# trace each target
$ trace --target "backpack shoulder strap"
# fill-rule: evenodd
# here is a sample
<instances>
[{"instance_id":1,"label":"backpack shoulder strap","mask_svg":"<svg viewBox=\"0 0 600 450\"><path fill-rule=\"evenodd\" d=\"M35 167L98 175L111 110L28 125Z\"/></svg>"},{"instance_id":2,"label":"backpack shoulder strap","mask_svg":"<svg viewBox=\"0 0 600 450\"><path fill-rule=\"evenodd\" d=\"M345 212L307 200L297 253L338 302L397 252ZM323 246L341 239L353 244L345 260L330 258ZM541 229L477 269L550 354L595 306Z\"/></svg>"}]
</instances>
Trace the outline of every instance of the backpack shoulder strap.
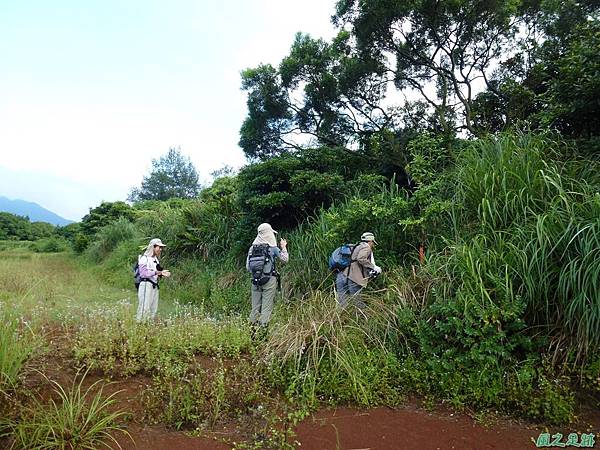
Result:
<instances>
[{"instance_id":1,"label":"backpack shoulder strap","mask_svg":"<svg viewBox=\"0 0 600 450\"><path fill-rule=\"evenodd\" d=\"M354 244L350 255L350 263L347 268L347 276L349 277L350 272L352 264L353 263L357 261L357 260L353 258L354 254L360 243L358 244Z\"/></svg>"}]
</instances>

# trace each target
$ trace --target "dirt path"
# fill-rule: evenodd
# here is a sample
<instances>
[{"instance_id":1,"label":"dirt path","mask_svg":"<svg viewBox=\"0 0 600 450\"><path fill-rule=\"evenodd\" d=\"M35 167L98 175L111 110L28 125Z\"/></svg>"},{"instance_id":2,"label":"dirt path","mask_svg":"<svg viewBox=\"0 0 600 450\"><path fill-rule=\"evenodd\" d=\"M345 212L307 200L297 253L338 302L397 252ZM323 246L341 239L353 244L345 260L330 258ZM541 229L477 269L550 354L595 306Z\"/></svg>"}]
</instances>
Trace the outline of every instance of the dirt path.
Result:
<instances>
[{"instance_id":1,"label":"dirt path","mask_svg":"<svg viewBox=\"0 0 600 450\"><path fill-rule=\"evenodd\" d=\"M465 414L458 414L447 409L438 409L430 413L419 406L415 400L410 400L404 407L396 409L382 408L365 409L345 408L318 411L296 426L294 440L298 442L298 449L320 450L457 449L535 449L534 441L542 430L538 427L500 418L492 425L484 427ZM250 435L232 426L214 429L202 436L191 436L187 433L170 429L162 425L144 425L140 420L143 414L143 406L140 402L140 396L152 380L144 375L109 382L103 389L104 395L116 393L114 409L126 411L132 415L127 427L133 441L121 433L116 436L123 450L168 450L172 449L191 450L199 449L214 450L226 450L234 447L226 442L247 442L248 448L255 448ZM71 384L75 373L73 362L63 356L53 358L46 366L46 372L55 380L66 386ZM49 395L42 378L36 376L30 383L40 388L42 394ZM89 374L84 383L84 387L104 378L99 374ZM596 417L591 425L596 431L600 431L600 417ZM572 431L586 432L589 425L584 428L572 428ZM555 430L568 434L570 430Z\"/></svg>"},{"instance_id":2,"label":"dirt path","mask_svg":"<svg viewBox=\"0 0 600 450\"><path fill-rule=\"evenodd\" d=\"M587 433L600 431L600 411L590 410L584 412L577 423L565 428L550 428L502 418L487 419L488 426L482 425L469 416L441 406L430 412L421 407L416 399L410 399L401 409L377 408L370 409L344 408L321 410L308 417L295 428L296 437L292 438L300 444L296 448L314 450L381 450L404 449L408 450L513 449L536 449L535 441L541 432L562 433L565 437L572 432ZM169 429L162 425L145 425L141 420L145 409L139 397L151 383L151 377L140 375L112 381L103 387L104 396L116 392L114 409L126 411L132 415L126 427L134 442L120 433L118 440L124 450L168 450L172 449L191 450L197 449L222 450L234 448L228 442L246 442L248 448L262 448L259 442L253 442L247 430L240 429L234 424L218 424L216 428L199 437ZM49 377L68 387L76 375L75 364L65 347L45 356L42 366ZM38 373L27 380L27 386L46 397L50 395L47 381ZM99 373L89 373L84 384L84 388L96 381L106 379ZM61 340L62 336L54 336L54 344Z\"/></svg>"},{"instance_id":3,"label":"dirt path","mask_svg":"<svg viewBox=\"0 0 600 450\"><path fill-rule=\"evenodd\" d=\"M571 432L586 433L600 431L600 411L594 410L583 411L577 423L567 427L550 428L504 418L486 418L487 427L478 423L470 416L439 406L433 411L424 410L417 399L409 399L403 407L395 409L385 408L362 409L354 408L339 408L318 411L299 424L294 430L296 435L293 439L300 444L296 448L312 450L387 450L398 449L413 450L536 449L535 441L541 432L561 433L566 437ZM234 448L228 442L246 442L247 448L262 448L259 442L253 442L247 430L241 429L234 424L222 424L200 437L167 428L163 425L145 425L141 419L144 414L144 407L140 400L141 393L151 385L151 378L144 374L111 381L103 386L104 395L116 393L114 409L126 411L132 415L126 427L134 441L122 435L117 436L123 450L168 450L172 449L191 450L199 449L214 450L224 450ZM76 373L75 364L69 351L69 339L60 328L46 332L52 349L38 364L47 376L67 387L72 383ZM44 377L39 373L35 374L26 381L26 386L47 397L50 393ZM84 388L99 380L108 381L100 372L88 374Z\"/></svg>"},{"instance_id":4,"label":"dirt path","mask_svg":"<svg viewBox=\"0 0 600 450\"><path fill-rule=\"evenodd\" d=\"M296 439L300 444L297 448L309 450L392 450L403 449L407 450L494 449L502 450L515 449L536 449L534 441L541 431L537 428L507 422L501 422L487 428L475 423L469 416L456 414L451 417L445 417L409 406L403 409L376 408L369 410L360 410L349 408L319 411L301 423L296 429ZM136 443L121 439L124 450L144 449L153 450L179 449L184 450L204 449L211 450L229 449L233 447L220 441L204 437L190 437L182 432L169 431L159 426L141 426L135 425L129 430Z\"/></svg>"},{"instance_id":5,"label":"dirt path","mask_svg":"<svg viewBox=\"0 0 600 450\"><path fill-rule=\"evenodd\" d=\"M367 410L348 408L320 411L303 421L296 429L296 439L300 444L297 448L307 450L487 450L505 450L536 449L535 441L541 432L547 431L542 427L501 420L488 427L482 426L466 415L450 413L444 416L436 412L428 412L413 406L408 406L401 409L378 408ZM136 443L124 442L123 450L141 449L154 450L176 449L187 450L203 449L212 450L229 449L233 447L217 440L199 437L188 437L185 433L169 431L161 427L141 427L135 426L130 431ZM600 428L599 417L594 417L595 424L578 425L568 429L558 428L550 430L551 434L561 432L565 437L572 431L586 432L589 427L595 427L596 433Z\"/></svg>"},{"instance_id":6,"label":"dirt path","mask_svg":"<svg viewBox=\"0 0 600 450\"><path fill-rule=\"evenodd\" d=\"M504 423L488 428L478 425L468 416L455 414L451 417L443 417L436 414L408 407L404 409L395 410L383 408L362 411L347 408L319 412L298 426L297 434L302 449L336 450L340 449L383 450L402 449L406 450L447 449L531 449L535 447L531 437L536 437L540 432L521 425L509 425Z\"/></svg>"}]
</instances>

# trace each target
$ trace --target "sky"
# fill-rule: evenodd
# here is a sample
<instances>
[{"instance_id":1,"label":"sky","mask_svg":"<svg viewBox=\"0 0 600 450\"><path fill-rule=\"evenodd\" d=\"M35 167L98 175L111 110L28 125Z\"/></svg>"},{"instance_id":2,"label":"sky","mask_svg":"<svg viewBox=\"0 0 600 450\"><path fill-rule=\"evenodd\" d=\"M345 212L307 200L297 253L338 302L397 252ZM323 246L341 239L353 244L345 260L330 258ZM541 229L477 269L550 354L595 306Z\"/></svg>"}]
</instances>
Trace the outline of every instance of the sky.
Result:
<instances>
[{"instance_id":1,"label":"sky","mask_svg":"<svg viewBox=\"0 0 600 450\"><path fill-rule=\"evenodd\" d=\"M103 201L125 200L131 188L137 186L150 171L152 159L164 155L170 147L179 147L194 163L204 184L210 181L210 173L226 165L238 168L246 162L238 144L240 127L246 115L246 95L240 89L240 70L264 63L277 64L288 53L296 32L300 31L329 40L335 33L329 17L334 13L335 0L173 0L168 2L151 0L0 0L0 196L35 202L68 219L77 220Z\"/></svg>"}]
</instances>

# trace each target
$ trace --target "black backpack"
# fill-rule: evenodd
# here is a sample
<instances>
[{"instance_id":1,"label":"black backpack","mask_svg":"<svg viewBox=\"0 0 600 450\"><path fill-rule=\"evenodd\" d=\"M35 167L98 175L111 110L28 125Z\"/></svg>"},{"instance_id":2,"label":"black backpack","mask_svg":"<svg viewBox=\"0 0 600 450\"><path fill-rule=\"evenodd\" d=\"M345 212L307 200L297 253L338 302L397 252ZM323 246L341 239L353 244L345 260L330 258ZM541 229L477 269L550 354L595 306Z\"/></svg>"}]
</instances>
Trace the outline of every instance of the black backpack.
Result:
<instances>
[{"instance_id":1,"label":"black backpack","mask_svg":"<svg viewBox=\"0 0 600 450\"><path fill-rule=\"evenodd\" d=\"M265 274L264 269L266 264L271 262L271 271L272 271L274 267L270 251L270 248L268 244L256 244L258 245L253 245L248 258L248 268L252 275L252 283L257 286L262 286L268 282L272 274L271 272Z\"/></svg>"},{"instance_id":2,"label":"black backpack","mask_svg":"<svg viewBox=\"0 0 600 450\"><path fill-rule=\"evenodd\" d=\"M141 282L141 277L139 269L139 257L138 259L135 263L132 269L133 271L134 284L137 291L139 288L139 286Z\"/></svg>"}]
</instances>

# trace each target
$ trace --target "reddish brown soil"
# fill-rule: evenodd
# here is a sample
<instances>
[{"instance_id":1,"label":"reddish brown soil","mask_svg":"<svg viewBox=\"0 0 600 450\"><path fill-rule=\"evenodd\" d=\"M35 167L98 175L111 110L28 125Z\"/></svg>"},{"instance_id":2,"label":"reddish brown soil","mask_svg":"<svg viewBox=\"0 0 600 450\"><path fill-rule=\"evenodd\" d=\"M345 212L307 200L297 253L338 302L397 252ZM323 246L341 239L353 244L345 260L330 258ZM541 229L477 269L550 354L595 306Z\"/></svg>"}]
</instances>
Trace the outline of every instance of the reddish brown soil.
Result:
<instances>
[{"instance_id":1,"label":"reddish brown soil","mask_svg":"<svg viewBox=\"0 0 600 450\"><path fill-rule=\"evenodd\" d=\"M403 449L407 450L494 449L503 450L536 449L534 441L545 428L498 419L493 424L486 427L477 423L467 415L451 413L442 417L439 412L428 412L413 405L400 409L376 408L368 410L361 410L350 408L341 408L334 410L322 410L308 418L297 427L295 440L300 444L297 448L312 450L390 450ZM129 430L136 444L124 438L119 439L124 450L143 449L153 450L174 449L190 450L195 449L228 449L233 448L223 442L232 438L225 433L220 440L217 432L214 440L206 437L189 437L185 433L170 431L161 426L146 427L134 425ZM565 436L572 431L586 432L585 428L575 426L569 429L550 429L551 433L561 431ZM597 423L595 431L600 430Z\"/></svg>"},{"instance_id":2,"label":"reddish brown soil","mask_svg":"<svg viewBox=\"0 0 600 450\"><path fill-rule=\"evenodd\" d=\"M161 426L144 426L134 425L128 430L134 442L126 437L120 436L118 440L123 450L140 450L144 449L153 450L194 450L198 449L209 450L227 450L232 447L214 439L199 437L190 437L182 432L170 431Z\"/></svg>"},{"instance_id":3,"label":"reddish brown soil","mask_svg":"<svg viewBox=\"0 0 600 450\"><path fill-rule=\"evenodd\" d=\"M535 449L534 441L541 431L547 431L542 427L497 418L487 427L477 423L466 414L457 414L443 408L429 413L412 402L400 409L377 408L365 410L350 408L318 411L297 426L295 440L301 444L298 448L312 450L371 450L404 449L408 450L445 449ZM214 430L203 437L190 437L186 433L171 430L159 425L149 426L137 423L143 412L138 397L151 379L139 376L113 382L104 386L104 393L109 394L118 391L116 408L132 413L132 420L127 429L134 441L121 434L117 438L123 450L164 450L173 449L190 450L197 449L218 450L233 448L224 442L241 441L242 434L232 426L219 431ZM550 433L561 432L566 436L571 432L600 432L600 413L596 411L587 411L585 419L568 429L550 429ZM86 385L100 377L87 375ZM63 380L70 378L63 373Z\"/></svg>"},{"instance_id":4,"label":"reddish brown soil","mask_svg":"<svg viewBox=\"0 0 600 450\"><path fill-rule=\"evenodd\" d=\"M347 408L318 411L297 426L295 440L300 444L299 448L310 450L371 450L402 449L410 450L445 449L535 449L535 440L542 430L552 433L561 432L565 437L571 432L600 432L600 411L593 409L584 410L578 422L567 428L550 428L499 418L486 418L486 427L465 414L458 414L446 408L438 408L430 413L422 408L417 400L411 398L404 407L396 409L378 408L366 410ZM103 393L108 395L117 391L115 408L130 413L127 429L134 441L121 434L116 437L123 449L163 450L176 449L187 450L198 449L217 450L233 448L224 442L244 441L251 438L250 427L240 427L240 423L221 424L218 428L206 433L201 437L190 437L187 433L170 430L161 425L149 426L140 422L144 411L139 396L152 380L145 376L136 376L104 384ZM66 387L70 385L76 373L73 362L68 353L56 346L55 351L35 363L47 377ZM29 376L25 384L27 388L37 392L43 398L54 396L46 378L38 372ZM89 373L84 383L84 388L103 377L99 374ZM209 369L215 364L210 358L199 357L197 362ZM60 333L56 333L55 341L61 338Z\"/></svg>"},{"instance_id":5,"label":"reddish brown soil","mask_svg":"<svg viewBox=\"0 0 600 450\"><path fill-rule=\"evenodd\" d=\"M394 410L385 408L379 408L363 411L347 408L333 410L321 411L298 426L297 439L301 444L302 449L336 450L341 449L382 450L403 449L408 450L445 449L531 449L536 447L530 438L537 438L539 431L522 426L502 424L487 428L477 424L468 416L455 414L451 417L444 417L409 407L405 409Z\"/></svg>"}]
</instances>

